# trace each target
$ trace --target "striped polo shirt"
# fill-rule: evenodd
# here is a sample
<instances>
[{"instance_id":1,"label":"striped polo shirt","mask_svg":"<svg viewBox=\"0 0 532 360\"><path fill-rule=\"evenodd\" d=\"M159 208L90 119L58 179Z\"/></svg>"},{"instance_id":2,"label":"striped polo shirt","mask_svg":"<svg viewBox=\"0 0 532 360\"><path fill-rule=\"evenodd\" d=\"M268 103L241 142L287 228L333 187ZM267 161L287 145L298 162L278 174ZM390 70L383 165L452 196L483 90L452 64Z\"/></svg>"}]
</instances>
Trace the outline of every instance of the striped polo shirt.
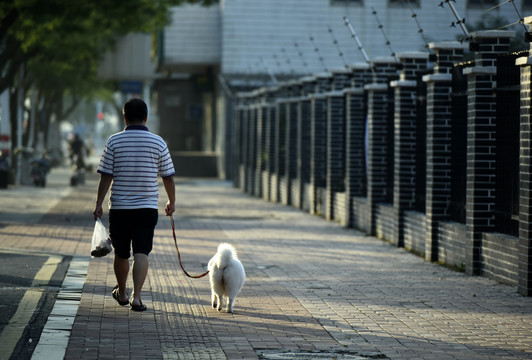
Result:
<instances>
[{"instance_id":1,"label":"striped polo shirt","mask_svg":"<svg viewBox=\"0 0 532 360\"><path fill-rule=\"evenodd\" d=\"M113 176L109 204L110 209L130 209L149 208L158 209L158 175L165 177L173 176L175 173L172 161L167 145L161 137L150 132L147 127L140 125L129 125L122 131L111 136L107 142L97 170L98 173Z\"/></svg>"}]
</instances>

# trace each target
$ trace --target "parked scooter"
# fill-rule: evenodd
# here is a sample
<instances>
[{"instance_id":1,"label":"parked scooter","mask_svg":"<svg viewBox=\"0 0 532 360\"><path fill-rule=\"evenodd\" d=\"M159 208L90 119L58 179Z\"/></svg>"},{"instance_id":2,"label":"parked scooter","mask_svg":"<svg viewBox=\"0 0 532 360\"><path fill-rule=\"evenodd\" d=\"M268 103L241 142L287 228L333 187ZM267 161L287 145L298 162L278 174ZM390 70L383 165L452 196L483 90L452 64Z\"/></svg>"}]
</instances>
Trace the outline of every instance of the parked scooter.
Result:
<instances>
[{"instance_id":1,"label":"parked scooter","mask_svg":"<svg viewBox=\"0 0 532 360\"><path fill-rule=\"evenodd\" d=\"M72 186L83 185L85 182L85 166L79 163L73 166L73 173L70 179L70 185Z\"/></svg>"},{"instance_id":2,"label":"parked scooter","mask_svg":"<svg viewBox=\"0 0 532 360\"><path fill-rule=\"evenodd\" d=\"M50 169L50 162L43 156L40 158L32 159L30 163L31 167L31 174L33 182L35 186L46 187L46 181L47 175Z\"/></svg>"}]
</instances>

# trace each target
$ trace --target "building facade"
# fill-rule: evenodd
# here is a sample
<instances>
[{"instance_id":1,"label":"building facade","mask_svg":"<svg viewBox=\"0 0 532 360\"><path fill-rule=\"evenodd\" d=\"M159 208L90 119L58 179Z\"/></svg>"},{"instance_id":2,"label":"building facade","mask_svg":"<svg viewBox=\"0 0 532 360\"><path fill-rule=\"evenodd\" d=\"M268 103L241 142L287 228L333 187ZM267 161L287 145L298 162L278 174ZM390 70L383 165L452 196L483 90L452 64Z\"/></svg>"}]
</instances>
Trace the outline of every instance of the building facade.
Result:
<instances>
[{"instance_id":1,"label":"building facade","mask_svg":"<svg viewBox=\"0 0 532 360\"><path fill-rule=\"evenodd\" d=\"M159 36L157 56L158 77L153 86L156 97L162 132L169 138L170 148L176 155L176 160L186 174L194 164L207 171L190 171L191 175L214 175L224 178L231 178L230 161L226 155L230 150L231 117L232 113L231 98L234 93L321 72L325 73L367 61L345 22L347 18L367 56L372 59L407 51L427 51L427 43L433 42L464 39L465 35L446 1L420 0L234 0L220 0L219 4L209 7L186 5L174 8L172 14L172 22ZM517 15L510 3L490 10L498 2L489 0L456 1L453 6L459 16L470 28L481 20L485 27L493 23L506 25L517 21ZM526 10L526 1L517 5L520 11Z\"/></svg>"}]
</instances>

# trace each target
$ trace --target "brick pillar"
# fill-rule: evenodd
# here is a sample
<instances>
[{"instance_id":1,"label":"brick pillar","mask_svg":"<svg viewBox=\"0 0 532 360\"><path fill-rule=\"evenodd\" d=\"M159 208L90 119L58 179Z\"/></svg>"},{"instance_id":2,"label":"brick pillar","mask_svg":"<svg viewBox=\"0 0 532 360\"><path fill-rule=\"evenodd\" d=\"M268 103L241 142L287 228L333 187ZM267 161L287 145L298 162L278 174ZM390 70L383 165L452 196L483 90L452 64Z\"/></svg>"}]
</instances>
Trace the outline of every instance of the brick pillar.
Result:
<instances>
[{"instance_id":1,"label":"brick pillar","mask_svg":"<svg viewBox=\"0 0 532 360\"><path fill-rule=\"evenodd\" d=\"M324 207L322 203L325 199L320 196L321 190L326 188L327 160L326 154L327 144L327 102L325 93L331 90L331 74L327 73L315 74L315 85L314 92L311 96L311 153L310 198L310 213L320 215L324 215L321 209Z\"/></svg>"},{"instance_id":2,"label":"brick pillar","mask_svg":"<svg viewBox=\"0 0 532 360\"><path fill-rule=\"evenodd\" d=\"M334 208L335 194L344 191L345 136L344 131L345 122L344 95L343 91L332 91L326 93L327 114L326 149L326 198L325 219L330 220L335 219Z\"/></svg>"},{"instance_id":3,"label":"brick pillar","mask_svg":"<svg viewBox=\"0 0 532 360\"><path fill-rule=\"evenodd\" d=\"M256 123L256 131L257 135L256 140L257 141L256 146L255 175L254 194L259 197L263 197L263 169L264 171L266 161L265 156L266 134L266 108L267 104L266 99L266 88L261 88L259 91L256 106L256 112L257 116Z\"/></svg>"},{"instance_id":4,"label":"brick pillar","mask_svg":"<svg viewBox=\"0 0 532 360\"><path fill-rule=\"evenodd\" d=\"M345 151L346 155L345 164L345 178L346 214L345 225L353 227L354 225L353 198L358 197L366 196L366 178L365 145L366 108L364 90L364 86L370 78L371 74L371 70L368 64L363 63L352 66L352 77L351 86L344 90L345 98L346 132L346 138Z\"/></svg>"},{"instance_id":5,"label":"brick pillar","mask_svg":"<svg viewBox=\"0 0 532 360\"><path fill-rule=\"evenodd\" d=\"M393 58L374 59L372 63L374 69L372 83L365 85L364 88L367 94L367 116L368 120L367 129L368 136L367 157L368 161L367 166L367 199L371 210L370 219L370 235L376 235L376 207L378 203L383 202L386 198L387 155L388 151L394 151L388 147L387 138L387 126L388 114L387 110L388 94L388 85L391 78L397 78L397 64Z\"/></svg>"},{"instance_id":6,"label":"brick pillar","mask_svg":"<svg viewBox=\"0 0 532 360\"><path fill-rule=\"evenodd\" d=\"M428 64L428 53L399 53L398 57L401 64L400 78L389 85L394 88L395 96L394 101L395 105L394 126L394 198L393 202L395 213L395 220L396 228L393 241L396 246L404 247L404 223L403 219L405 211L414 209L416 188L416 136L425 136L425 134L416 134L417 108L417 79L420 73L426 71Z\"/></svg>"},{"instance_id":7,"label":"brick pillar","mask_svg":"<svg viewBox=\"0 0 532 360\"><path fill-rule=\"evenodd\" d=\"M292 205L292 186L296 186L297 170L297 155L298 133L298 97L292 97L287 101L286 136L285 142L286 154L286 168L285 172L286 176L287 195L282 204L288 205Z\"/></svg>"},{"instance_id":8,"label":"brick pillar","mask_svg":"<svg viewBox=\"0 0 532 360\"><path fill-rule=\"evenodd\" d=\"M320 209L319 202L320 200L318 194L319 188L326 187L326 132L327 128L326 103L326 99L325 94L315 93L310 96L311 142L310 151L310 214L318 214Z\"/></svg>"},{"instance_id":9,"label":"brick pillar","mask_svg":"<svg viewBox=\"0 0 532 360\"><path fill-rule=\"evenodd\" d=\"M324 93L331 90L331 76L333 76L329 73L319 73L314 76L315 78L314 85L315 83L314 93Z\"/></svg>"},{"instance_id":10,"label":"brick pillar","mask_svg":"<svg viewBox=\"0 0 532 360\"><path fill-rule=\"evenodd\" d=\"M280 202L280 196L279 185L285 169L284 154L284 146L281 150L281 147L285 138L281 139L284 131L284 122L286 110L285 101L287 90L284 85L281 85L277 88L273 102L274 109L273 110L273 147L272 151L273 155L273 171L271 175L270 196L271 201L276 202Z\"/></svg>"},{"instance_id":11,"label":"brick pillar","mask_svg":"<svg viewBox=\"0 0 532 360\"><path fill-rule=\"evenodd\" d=\"M242 162L242 137L243 135L242 130L243 122L242 124L244 106L242 104L242 98L237 98L235 106L233 124L234 122L233 131L234 135L233 136L234 139L232 152L233 156L232 165L233 163L233 186L236 188L242 188L241 178L240 173L240 169Z\"/></svg>"},{"instance_id":12,"label":"brick pillar","mask_svg":"<svg viewBox=\"0 0 532 360\"><path fill-rule=\"evenodd\" d=\"M249 194L253 195L256 192L254 187L255 183L257 147L257 93L252 91L252 97L248 106L247 133L248 138L247 143L248 152L246 158L246 187L245 191Z\"/></svg>"},{"instance_id":13,"label":"brick pillar","mask_svg":"<svg viewBox=\"0 0 532 360\"><path fill-rule=\"evenodd\" d=\"M427 136L426 201L426 228L425 259L429 261L438 261L438 222L448 219L446 211L451 192L450 184L451 168L451 122L451 115L452 69L454 64L463 60L463 56L465 45L458 42L443 42L428 44L436 57L433 74L424 76L423 80L427 83Z\"/></svg>"},{"instance_id":14,"label":"brick pillar","mask_svg":"<svg viewBox=\"0 0 532 360\"><path fill-rule=\"evenodd\" d=\"M221 178L232 182L232 185L235 186L234 180L235 180L233 168L234 153L233 155L235 139L234 134L236 101L235 97L227 95L223 97L223 114L225 121L223 122L222 135L222 155L221 160L223 161L221 168L224 174L220 174Z\"/></svg>"},{"instance_id":15,"label":"brick pillar","mask_svg":"<svg viewBox=\"0 0 532 360\"><path fill-rule=\"evenodd\" d=\"M266 135L265 144L266 161L265 168L265 173L263 196L265 200L271 201L273 198L272 174L274 174L276 169L275 148L275 135L276 113L275 98L277 94L277 87L273 88L270 88L267 97L265 121L265 137Z\"/></svg>"},{"instance_id":16,"label":"brick pillar","mask_svg":"<svg viewBox=\"0 0 532 360\"><path fill-rule=\"evenodd\" d=\"M532 296L532 107L532 94L531 90L532 78L532 56L518 58L516 64L521 66L520 117L520 126L521 130L520 135L520 189L519 210L518 275L518 292L527 296ZM532 25L532 16L525 18L525 24Z\"/></svg>"},{"instance_id":17,"label":"brick pillar","mask_svg":"<svg viewBox=\"0 0 532 360\"><path fill-rule=\"evenodd\" d=\"M286 151L285 147L286 123L286 98L277 98L275 106L275 123L274 127L275 131L274 142L274 147L275 167L273 183L272 201L277 202L281 202L280 184L285 174L286 166Z\"/></svg>"},{"instance_id":18,"label":"brick pillar","mask_svg":"<svg viewBox=\"0 0 532 360\"><path fill-rule=\"evenodd\" d=\"M301 79L301 96L298 101L298 112L297 116L298 126L297 162L297 178L298 194L293 205L298 208L304 209L306 205L304 201L306 197L305 191L306 185L310 183L310 172L311 132L310 109L311 104L309 95L313 92L315 85L313 77L305 77Z\"/></svg>"},{"instance_id":19,"label":"brick pillar","mask_svg":"<svg viewBox=\"0 0 532 360\"><path fill-rule=\"evenodd\" d=\"M481 265L482 233L493 231L494 227L495 180L496 120L496 96L493 90L496 72L496 57L500 54L508 54L510 38L516 34L510 31L498 31L481 31L473 33L473 41L479 44L479 49L475 54L474 67L464 68L463 72L468 78L468 84L467 95L468 99L467 142L467 181L466 204L466 273L480 275Z\"/></svg>"},{"instance_id":20,"label":"brick pillar","mask_svg":"<svg viewBox=\"0 0 532 360\"><path fill-rule=\"evenodd\" d=\"M239 106L239 111L240 115L238 120L239 124L238 130L240 139L239 143L238 160L238 169L239 187L242 191L246 191L246 169L248 149L248 130L249 100L244 95Z\"/></svg>"},{"instance_id":21,"label":"brick pillar","mask_svg":"<svg viewBox=\"0 0 532 360\"><path fill-rule=\"evenodd\" d=\"M336 194L345 191L344 175L345 167L345 99L343 89L351 86L351 71L347 69L332 70L331 91L326 93L327 101L327 146L326 150L327 162L326 189L326 198L325 219L330 220L337 219L338 215L334 211L334 206Z\"/></svg>"}]
</instances>

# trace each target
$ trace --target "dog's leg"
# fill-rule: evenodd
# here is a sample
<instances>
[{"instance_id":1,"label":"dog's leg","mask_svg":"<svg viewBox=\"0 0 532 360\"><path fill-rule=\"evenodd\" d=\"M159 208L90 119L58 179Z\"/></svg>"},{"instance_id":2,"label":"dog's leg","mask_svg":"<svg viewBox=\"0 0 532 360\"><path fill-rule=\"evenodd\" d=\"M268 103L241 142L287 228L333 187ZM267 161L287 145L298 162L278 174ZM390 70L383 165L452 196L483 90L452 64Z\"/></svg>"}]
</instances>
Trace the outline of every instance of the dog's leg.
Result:
<instances>
[{"instance_id":1,"label":"dog's leg","mask_svg":"<svg viewBox=\"0 0 532 360\"><path fill-rule=\"evenodd\" d=\"M233 306L235 299L234 297L228 297L227 299L226 312L229 313L233 313Z\"/></svg>"},{"instance_id":2,"label":"dog's leg","mask_svg":"<svg viewBox=\"0 0 532 360\"><path fill-rule=\"evenodd\" d=\"M222 310L222 302L223 296L221 295L217 295L218 301L218 305L217 310L220 311Z\"/></svg>"},{"instance_id":3,"label":"dog's leg","mask_svg":"<svg viewBox=\"0 0 532 360\"><path fill-rule=\"evenodd\" d=\"M215 308L219 311L223 310L222 309L222 302L223 296L222 294L215 291L213 291L213 308Z\"/></svg>"},{"instance_id":4,"label":"dog's leg","mask_svg":"<svg viewBox=\"0 0 532 360\"><path fill-rule=\"evenodd\" d=\"M214 291L211 291L211 296L212 308L215 309L219 306L218 305L217 297Z\"/></svg>"}]
</instances>

